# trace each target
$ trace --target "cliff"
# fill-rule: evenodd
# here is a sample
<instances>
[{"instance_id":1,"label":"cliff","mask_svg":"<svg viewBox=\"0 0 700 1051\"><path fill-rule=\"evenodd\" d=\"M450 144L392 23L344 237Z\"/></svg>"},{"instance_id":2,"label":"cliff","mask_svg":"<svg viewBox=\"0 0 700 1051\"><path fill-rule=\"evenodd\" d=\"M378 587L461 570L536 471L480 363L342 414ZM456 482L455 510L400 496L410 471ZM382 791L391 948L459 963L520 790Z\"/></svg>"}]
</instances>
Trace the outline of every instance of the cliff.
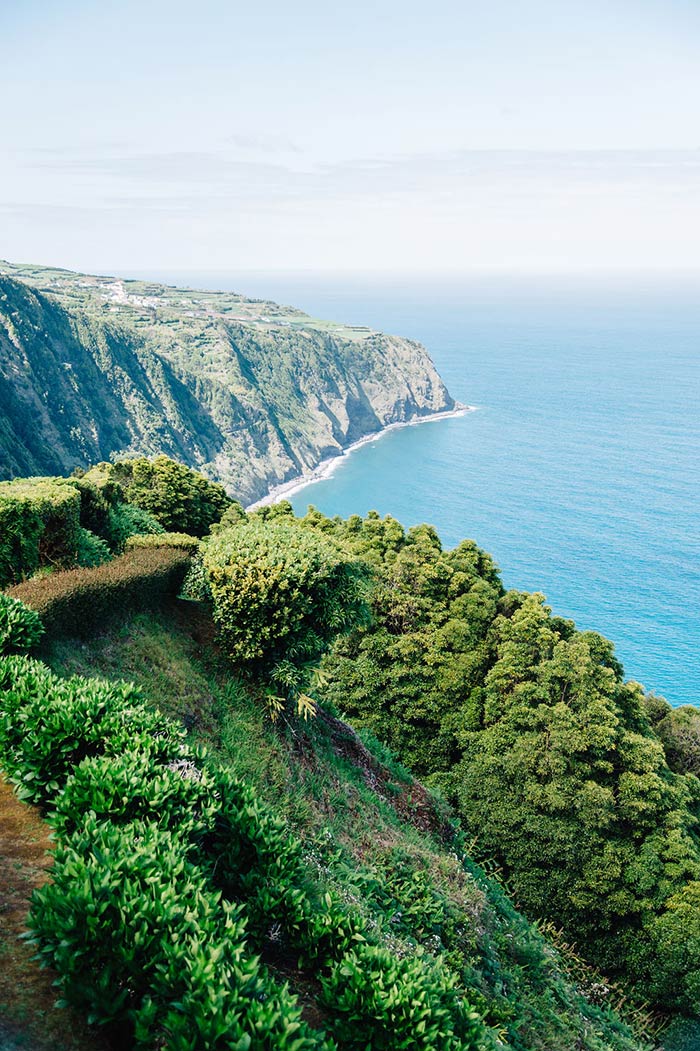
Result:
<instances>
[{"instance_id":1,"label":"cliff","mask_svg":"<svg viewBox=\"0 0 700 1051\"><path fill-rule=\"evenodd\" d=\"M295 309L230 293L200 291L0 262L0 477L67 472L116 455L166 453L220 481L245 504L262 496L268 489L309 470L358 439L390 425L455 407L424 346L411 340L313 319Z\"/></svg>"}]
</instances>

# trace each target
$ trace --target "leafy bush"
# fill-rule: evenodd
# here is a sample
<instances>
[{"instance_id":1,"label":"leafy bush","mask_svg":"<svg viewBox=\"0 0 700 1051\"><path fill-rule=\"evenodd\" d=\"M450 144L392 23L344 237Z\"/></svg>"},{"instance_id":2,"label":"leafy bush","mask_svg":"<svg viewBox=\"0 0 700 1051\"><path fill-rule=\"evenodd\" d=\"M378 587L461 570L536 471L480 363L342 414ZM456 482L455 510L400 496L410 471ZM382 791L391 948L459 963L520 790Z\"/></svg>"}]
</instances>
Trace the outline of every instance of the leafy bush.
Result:
<instances>
[{"instance_id":1,"label":"leafy bush","mask_svg":"<svg viewBox=\"0 0 700 1051\"><path fill-rule=\"evenodd\" d=\"M16 598L0 592L0 654L28 651L36 645L44 633L44 629L38 614Z\"/></svg>"},{"instance_id":2,"label":"leafy bush","mask_svg":"<svg viewBox=\"0 0 700 1051\"><path fill-rule=\"evenodd\" d=\"M456 982L438 962L420 953L409 959L399 959L384 948L364 944L351 951L333 967L329 976L322 979L324 1003L333 1018L331 1030L346 1051L441 1051L481 1051L494 1046L477 1012L460 999Z\"/></svg>"},{"instance_id":3,"label":"leafy bush","mask_svg":"<svg viewBox=\"0 0 700 1051\"><path fill-rule=\"evenodd\" d=\"M70 774L52 812L51 820L63 837L79 828L88 813L114 824L123 824L139 819L148 820L187 839L201 838L211 830L214 819L220 808L213 778L197 764L197 757L182 747L175 759L155 753L150 747L128 750L119 755L110 755L84 759Z\"/></svg>"},{"instance_id":4,"label":"leafy bush","mask_svg":"<svg viewBox=\"0 0 700 1051\"><path fill-rule=\"evenodd\" d=\"M197 553L200 547L201 540L188 534L160 531L152 534L141 534L130 537L126 543L126 550L132 550L136 548L158 548L165 547L181 549L191 554Z\"/></svg>"},{"instance_id":5,"label":"leafy bush","mask_svg":"<svg viewBox=\"0 0 700 1051\"><path fill-rule=\"evenodd\" d=\"M111 559L112 555L108 543L87 529L80 527L78 535L76 557L77 564L84 568L89 568L103 564Z\"/></svg>"},{"instance_id":6,"label":"leafy bush","mask_svg":"<svg viewBox=\"0 0 700 1051\"><path fill-rule=\"evenodd\" d=\"M670 768L678 773L690 773L700 778L700 709L689 705L685 705L674 709L669 707L667 713L655 726L655 730L663 745Z\"/></svg>"},{"instance_id":7,"label":"leafy bush","mask_svg":"<svg viewBox=\"0 0 700 1051\"><path fill-rule=\"evenodd\" d=\"M57 849L51 883L34 893L29 923L42 958L57 970L65 1000L85 1010L91 1022L127 1022L133 1027L135 1048L150 1051L156 1046L204 1051L235 1051L255 1047L265 1051L309 1051L325 1047L321 1036L311 1033L302 1022L299 1008L284 986L277 986L246 951L245 926L240 909L222 901L208 889L198 869L187 860L185 845L179 837L142 821L120 827L88 819L83 828Z\"/></svg>"},{"instance_id":8,"label":"leafy bush","mask_svg":"<svg viewBox=\"0 0 700 1051\"><path fill-rule=\"evenodd\" d=\"M647 963L648 979L657 1000L667 1008L674 1008L692 1016L697 1019L700 1014L700 881L689 884L669 899L663 912L652 921L650 932L653 948Z\"/></svg>"},{"instance_id":9,"label":"leafy bush","mask_svg":"<svg viewBox=\"0 0 700 1051\"><path fill-rule=\"evenodd\" d=\"M152 514L142 508L124 503L117 503L109 510L107 529L107 534L110 546L115 553L122 553L131 537L143 534L160 534L165 532L164 528Z\"/></svg>"},{"instance_id":10,"label":"leafy bush","mask_svg":"<svg viewBox=\"0 0 700 1051\"><path fill-rule=\"evenodd\" d=\"M75 767L88 757L117 756L131 748L141 748L165 762L174 762L182 758L182 733L175 724L147 706L137 688L130 684L79 678L62 679L52 674L37 662L28 662L26 667L19 666L14 658L0 658L0 684L6 684L0 699L0 756L3 768L17 785L21 798L44 805L49 804L63 786Z\"/></svg>"},{"instance_id":11,"label":"leafy bush","mask_svg":"<svg viewBox=\"0 0 700 1051\"><path fill-rule=\"evenodd\" d=\"M212 604L212 594L207 571L204 564L200 550L192 559L185 578L182 589L182 596L192 601L202 602Z\"/></svg>"},{"instance_id":12,"label":"leafy bush","mask_svg":"<svg viewBox=\"0 0 700 1051\"><path fill-rule=\"evenodd\" d=\"M213 613L224 650L231 660L259 672L283 671L285 662L296 668L319 657L333 637L359 621L366 612L364 584L366 573L363 565L347 556L333 542L297 527L293 521L288 524L251 519L215 536L204 546L203 557L213 600Z\"/></svg>"},{"instance_id":13,"label":"leafy bush","mask_svg":"<svg viewBox=\"0 0 700 1051\"><path fill-rule=\"evenodd\" d=\"M110 562L93 568L72 570L25 582L12 588L10 594L38 612L48 633L53 636L89 636L98 632L113 620L134 611L154 606L177 594L182 584L189 562L187 551L174 548L135 549Z\"/></svg>"},{"instance_id":14,"label":"leafy bush","mask_svg":"<svg viewBox=\"0 0 700 1051\"><path fill-rule=\"evenodd\" d=\"M219 521L213 523L210 530L212 534L216 534L234 526L247 519L247 513L238 501L233 500L230 505L221 517Z\"/></svg>"},{"instance_id":15,"label":"leafy bush","mask_svg":"<svg viewBox=\"0 0 700 1051\"><path fill-rule=\"evenodd\" d=\"M214 836L208 848L215 862L214 875L217 885L229 899L246 902L251 928L265 936L269 928L277 923L287 926L292 917L300 913L304 896L300 886L303 881L301 844L250 788L226 772L220 771L215 783L220 800Z\"/></svg>"},{"instance_id":16,"label":"leafy bush","mask_svg":"<svg viewBox=\"0 0 700 1051\"><path fill-rule=\"evenodd\" d=\"M51 478L31 478L0 482L0 588L32 574L41 566L70 566L76 564L80 524L80 494L75 487L62 484Z\"/></svg>"},{"instance_id":17,"label":"leafy bush","mask_svg":"<svg viewBox=\"0 0 700 1051\"><path fill-rule=\"evenodd\" d=\"M218 521L232 503L222 486L209 480L197 472L162 455L151 460L144 457L118 461L111 466L110 477L121 486L128 502L152 514L165 530L192 534L199 537L205 535L213 523Z\"/></svg>"}]
</instances>

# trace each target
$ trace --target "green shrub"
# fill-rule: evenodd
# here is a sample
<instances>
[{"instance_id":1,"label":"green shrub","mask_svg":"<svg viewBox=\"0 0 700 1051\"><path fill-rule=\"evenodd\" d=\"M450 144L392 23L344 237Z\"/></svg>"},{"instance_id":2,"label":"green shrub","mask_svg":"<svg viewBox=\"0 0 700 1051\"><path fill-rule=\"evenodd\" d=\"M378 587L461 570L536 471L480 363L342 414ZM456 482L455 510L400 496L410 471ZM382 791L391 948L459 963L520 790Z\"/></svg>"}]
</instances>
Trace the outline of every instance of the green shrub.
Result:
<instances>
[{"instance_id":1,"label":"green shrub","mask_svg":"<svg viewBox=\"0 0 700 1051\"><path fill-rule=\"evenodd\" d=\"M108 543L86 528L79 528L76 556L76 561L81 568L89 568L103 564L111 559L112 555Z\"/></svg>"},{"instance_id":2,"label":"green shrub","mask_svg":"<svg viewBox=\"0 0 700 1051\"><path fill-rule=\"evenodd\" d=\"M669 899L663 912L653 920L650 931L653 950L648 966L648 979L657 1001L669 1009L675 1009L697 1018L700 1013L700 882L695 881L687 884L685 888Z\"/></svg>"},{"instance_id":3,"label":"green shrub","mask_svg":"<svg viewBox=\"0 0 700 1051\"><path fill-rule=\"evenodd\" d=\"M70 774L52 812L51 821L63 837L79 828L87 813L116 824L124 824L138 819L150 821L185 838L201 838L210 831L221 804L216 795L214 780L197 762L197 757L183 746L177 758L171 759L154 753L150 747L128 750L119 755L110 755L84 759Z\"/></svg>"},{"instance_id":4,"label":"green shrub","mask_svg":"<svg viewBox=\"0 0 700 1051\"><path fill-rule=\"evenodd\" d=\"M42 661L27 657L16 655L0 657L0 712L4 711L10 695L18 695L21 703L25 703L35 694L45 692L56 677Z\"/></svg>"},{"instance_id":5,"label":"green shrub","mask_svg":"<svg viewBox=\"0 0 700 1051\"><path fill-rule=\"evenodd\" d=\"M182 596L192 601L202 602L212 604L212 593L207 572L205 568L200 550L192 559L185 578L182 589Z\"/></svg>"},{"instance_id":6,"label":"green shrub","mask_svg":"<svg viewBox=\"0 0 700 1051\"><path fill-rule=\"evenodd\" d=\"M0 482L0 588L34 573L40 566L68 566L76 564L80 524L80 495L75 487L62 484L51 478L31 478Z\"/></svg>"},{"instance_id":7,"label":"green shrub","mask_svg":"<svg viewBox=\"0 0 700 1051\"><path fill-rule=\"evenodd\" d=\"M79 517L80 525L102 539L109 540L109 514L117 499L116 487L102 486L84 474L75 473L70 478L55 478L56 484L70 486L77 490L80 496L80 510Z\"/></svg>"},{"instance_id":8,"label":"green shrub","mask_svg":"<svg viewBox=\"0 0 700 1051\"><path fill-rule=\"evenodd\" d=\"M663 745L669 767L677 773L690 773L700 778L700 710L694 706L685 705L674 709L669 707L667 712L654 728Z\"/></svg>"},{"instance_id":9,"label":"green shrub","mask_svg":"<svg viewBox=\"0 0 700 1051\"><path fill-rule=\"evenodd\" d=\"M234 500L223 514L220 519L211 525L211 533L214 534L221 532L247 519L247 513L239 502Z\"/></svg>"},{"instance_id":10,"label":"green shrub","mask_svg":"<svg viewBox=\"0 0 700 1051\"><path fill-rule=\"evenodd\" d=\"M230 659L255 671L273 675L287 663L296 668L319 657L335 635L349 628L365 615L365 569L362 563L350 559L331 541L298 527L294 521L282 523L251 519L211 538L203 549L203 563L208 575L213 601L213 615L218 627L222 646Z\"/></svg>"},{"instance_id":11,"label":"green shrub","mask_svg":"<svg viewBox=\"0 0 700 1051\"><path fill-rule=\"evenodd\" d=\"M88 757L117 756L132 748L142 748L167 763L181 759L183 732L174 723L146 705L138 689L131 684L79 678L62 679L54 675L37 662L29 661L24 665L11 658L0 658L0 683L4 688L0 698L0 758L3 768L15 783L22 798L47 806L63 786L75 767Z\"/></svg>"},{"instance_id":12,"label":"green shrub","mask_svg":"<svg viewBox=\"0 0 700 1051\"><path fill-rule=\"evenodd\" d=\"M146 1051L158 1046L184 1050L239 1051L256 1048L266 1051L306 1051L323 1047L323 1040L305 1027L294 999L263 972L257 959L246 953L245 927L240 908L224 903L208 889L198 869L188 861L182 839L141 821L120 827L88 819L83 829L57 849L51 883L34 893L29 923L42 958L58 972L65 1000L86 1011L91 1022L121 1022L133 1025L135 1047Z\"/></svg>"},{"instance_id":13,"label":"green shrub","mask_svg":"<svg viewBox=\"0 0 700 1051\"><path fill-rule=\"evenodd\" d=\"M107 535L110 546L114 552L119 553L123 552L129 539L134 536L144 534L161 534L165 532L164 528L152 514L138 507L124 503L117 503L109 512L107 530Z\"/></svg>"},{"instance_id":14,"label":"green shrub","mask_svg":"<svg viewBox=\"0 0 700 1051\"><path fill-rule=\"evenodd\" d=\"M157 533L135 535L129 538L126 543L126 550L131 550L135 548L154 548L167 547L180 549L196 555L200 547L201 540L188 534L161 531Z\"/></svg>"},{"instance_id":15,"label":"green shrub","mask_svg":"<svg viewBox=\"0 0 700 1051\"><path fill-rule=\"evenodd\" d=\"M90 636L98 633L112 621L135 611L159 605L179 592L189 563L189 556L186 551L173 548L135 549L105 564L92 568L53 573L46 577L27 581L11 589L11 594L39 613L48 634L55 636Z\"/></svg>"},{"instance_id":16,"label":"green shrub","mask_svg":"<svg viewBox=\"0 0 700 1051\"><path fill-rule=\"evenodd\" d=\"M28 651L36 645L44 633L44 629L39 616L36 612L17 599L6 594L0 593L0 654Z\"/></svg>"},{"instance_id":17,"label":"green shrub","mask_svg":"<svg viewBox=\"0 0 700 1051\"><path fill-rule=\"evenodd\" d=\"M334 966L329 976L322 979L324 1004L333 1017L331 1029L345 1051L482 1051L493 1045L477 1012L461 999L454 980L439 962L421 953L410 959L399 959L388 951L375 946L363 945L353 950Z\"/></svg>"},{"instance_id":18,"label":"green shrub","mask_svg":"<svg viewBox=\"0 0 700 1051\"><path fill-rule=\"evenodd\" d=\"M128 502L152 514L166 530L187 533L200 537L206 534L213 523L218 521L232 502L222 486L209 480L197 472L162 455L151 460L143 457L115 462L111 468L111 478L121 486Z\"/></svg>"}]
</instances>

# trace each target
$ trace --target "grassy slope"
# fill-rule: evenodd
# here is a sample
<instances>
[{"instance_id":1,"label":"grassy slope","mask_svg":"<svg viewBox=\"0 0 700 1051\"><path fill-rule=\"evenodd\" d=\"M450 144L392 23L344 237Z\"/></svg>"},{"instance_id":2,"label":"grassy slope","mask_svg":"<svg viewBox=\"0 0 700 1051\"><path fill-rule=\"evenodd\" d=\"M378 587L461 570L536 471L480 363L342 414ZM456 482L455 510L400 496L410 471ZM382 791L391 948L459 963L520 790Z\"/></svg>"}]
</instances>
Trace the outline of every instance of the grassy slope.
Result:
<instances>
[{"instance_id":1,"label":"grassy slope","mask_svg":"<svg viewBox=\"0 0 700 1051\"><path fill-rule=\"evenodd\" d=\"M432 901L447 902L452 914L450 945L456 964L471 971L470 984L480 989L491 1023L507 1035L510 1047L525 1051L635 1051L648 1045L608 1011L601 1013L587 1004L567 976L564 961L512 907L499 885L468 864L466 868L437 832L446 817L381 747L370 743L370 750L333 718L321 718L305 727L271 727L253 698L212 660L209 626L181 606L169 616L142 615L116 631L86 643L54 643L44 656L56 671L135 680L161 709L186 720L196 738L204 741L275 806L307 844L308 858L345 898L368 911L368 902L384 902L384 933L397 951L411 951L404 917L425 908L425 900L404 885L400 901L391 902L393 873L408 871L430 878ZM267 962L289 980L300 996L310 1023L322 1024L310 982L300 983L294 959L276 958L273 951ZM420 940L429 946L436 934L424 925ZM394 915L386 922L387 894Z\"/></svg>"}]
</instances>

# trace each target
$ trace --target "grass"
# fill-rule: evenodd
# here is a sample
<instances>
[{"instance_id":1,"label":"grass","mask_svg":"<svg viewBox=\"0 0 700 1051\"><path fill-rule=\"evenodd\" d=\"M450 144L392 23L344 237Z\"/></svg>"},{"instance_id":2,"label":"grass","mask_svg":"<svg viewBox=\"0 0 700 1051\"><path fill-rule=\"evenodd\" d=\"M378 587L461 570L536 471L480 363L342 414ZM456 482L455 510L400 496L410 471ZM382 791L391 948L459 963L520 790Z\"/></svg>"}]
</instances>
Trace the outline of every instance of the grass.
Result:
<instances>
[{"instance_id":1,"label":"grass","mask_svg":"<svg viewBox=\"0 0 700 1051\"><path fill-rule=\"evenodd\" d=\"M496 1027L502 1029L514 1051L638 1051L649 1046L641 1034L636 1036L609 1011L589 1006L567 975L566 953L555 950L513 909L501 888L473 865L463 864L455 850L454 830L444 810L371 736L364 741L328 712L307 723L269 722L257 697L217 657L209 628L191 604L178 604L168 612L138 615L120 629L83 643L53 643L43 656L56 672L135 680L153 702L171 715L184 720L193 738L203 743L269 802L302 839L309 866L351 906L363 913L370 926L399 954L412 953L417 942L446 953ZM296 971L293 961L267 960L300 994L309 1021L315 1016L314 990Z\"/></svg>"}]
</instances>

